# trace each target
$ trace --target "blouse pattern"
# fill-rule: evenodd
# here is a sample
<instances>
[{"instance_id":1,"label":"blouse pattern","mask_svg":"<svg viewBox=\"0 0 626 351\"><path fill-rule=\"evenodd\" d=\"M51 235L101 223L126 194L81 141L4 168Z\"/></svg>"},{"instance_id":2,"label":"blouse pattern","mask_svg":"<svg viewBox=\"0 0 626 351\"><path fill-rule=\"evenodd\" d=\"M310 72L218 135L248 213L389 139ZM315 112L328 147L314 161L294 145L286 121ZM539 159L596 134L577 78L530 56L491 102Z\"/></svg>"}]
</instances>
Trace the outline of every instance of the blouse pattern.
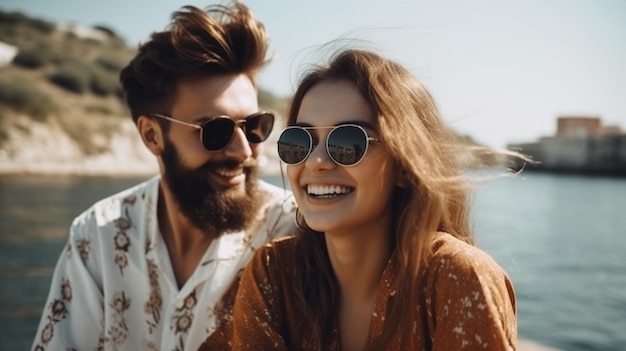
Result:
<instances>
[{"instance_id":1,"label":"blouse pattern","mask_svg":"<svg viewBox=\"0 0 626 351\"><path fill-rule=\"evenodd\" d=\"M293 232L293 210L295 205L289 192L264 182L260 181L259 190L266 201L258 213L256 224L250 230L225 234L212 242L193 273L179 290L168 252L159 230L157 216L157 202L160 177L156 176L143 183L100 201L77 217L71 225L69 239L55 267L50 290L33 344L32 350L170 350L174 351L195 350L224 321L230 322L230 316L224 313L225 308L230 311L235 290L242 269L251 257L254 250L273 239Z\"/></svg>"},{"instance_id":2,"label":"blouse pattern","mask_svg":"<svg viewBox=\"0 0 626 351\"><path fill-rule=\"evenodd\" d=\"M461 350L515 350L517 342L516 300L513 285L506 272L485 252L446 233L439 233L433 244L433 251L424 278L418 282L420 294L417 306L403 306L403 312L411 314L411 324L400 326L410 333L408 343L401 347L399 333L394 336L384 350L434 350L438 351ZM301 340L292 340L291 336L303 320L302 312L294 307L298 305L293 289L293 284L298 278L293 270L295 260L294 249L295 238L291 237L278 240L259 249L243 273L234 309L231 341L233 350L316 350L316 346ZM383 332L386 317L396 293L398 267L397 256L393 253L382 274L367 337L366 350L372 350ZM339 326L334 324L331 328L329 351L339 351L341 347Z\"/></svg>"}]
</instances>

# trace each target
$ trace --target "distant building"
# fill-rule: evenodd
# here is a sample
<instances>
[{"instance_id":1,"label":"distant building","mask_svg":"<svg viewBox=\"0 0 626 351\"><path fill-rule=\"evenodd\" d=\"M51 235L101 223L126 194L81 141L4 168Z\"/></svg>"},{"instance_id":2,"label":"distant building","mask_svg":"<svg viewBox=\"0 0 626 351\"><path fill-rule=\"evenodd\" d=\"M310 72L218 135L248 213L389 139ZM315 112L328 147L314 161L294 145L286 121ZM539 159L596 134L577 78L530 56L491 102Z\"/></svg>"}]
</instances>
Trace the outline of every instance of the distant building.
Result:
<instances>
[{"instance_id":1,"label":"distant building","mask_svg":"<svg viewBox=\"0 0 626 351\"><path fill-rule=\"evenodd\" d=\"M618 135L624 133L619 126L615 125L610 125L612 126L604 126L602 130L602 134L607 135Z\"/></svg>"},{"instance_id":2,"label":"distant building","mask_svg":"<svg viewBox=\"0 0 626 351\"><path fill-rule=\"evenodd\" d=\"M617 126L611 126L603 127L600 117L582 117L558 117L557 122L557 132L555 136L544 137L535 142L512 144L508 145L509 149L519 151L533 158L538 164L525 167L530 171L543 171L569 173L598 174L626 176L626 134ZM517 164L518 169L523 165Z\"/></svg>"},{"instance_id":3,"label":"distant building","mask_svg":"<svg viewBox=\"0 0 626 351\"><path fill-rule=\"evenodd\" d=\"M597 135L602 133L602 125L601 118L597 117L559 117L557 120L557 130L556 137L582 136Z\"/></svg>"},{"instance_id":4,"label":"distant building","mask_svg":"<svg viewBox=\"0 0 626 351\"><path fill-rule=\"evenodd\" d=\"M0 41L0 66L6 66L10 64L18 53L19 49L16 47Z\"/></svg>"}]
</instances>

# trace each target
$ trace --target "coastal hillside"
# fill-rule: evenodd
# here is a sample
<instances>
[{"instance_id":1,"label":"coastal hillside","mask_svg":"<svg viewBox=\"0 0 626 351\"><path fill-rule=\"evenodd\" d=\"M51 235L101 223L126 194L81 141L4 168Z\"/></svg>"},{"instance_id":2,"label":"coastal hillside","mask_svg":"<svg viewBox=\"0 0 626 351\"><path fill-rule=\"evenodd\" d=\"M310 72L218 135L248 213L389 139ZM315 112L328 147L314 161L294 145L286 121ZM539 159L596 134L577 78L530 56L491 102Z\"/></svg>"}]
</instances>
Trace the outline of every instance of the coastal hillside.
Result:
<instances>
[{"instance_id":1,"label":"coastal hillside","mask_svg":"<svg viewBox=\"0 0 626 351\"><path fill-rule=\"evenodd\" d=\"M127 109L124 105L118 79L119 72L135 54L136 48L129 47L121 37L107 27L85 27L78 24L53 23L27 17L19 12L0 12L0 174L44 173L49 174L147 174L157 172L155 159L141 143ZM284 111L286 100L261 89L259 96L261 107L280 113Z\"/></svg>"}]
</instances>

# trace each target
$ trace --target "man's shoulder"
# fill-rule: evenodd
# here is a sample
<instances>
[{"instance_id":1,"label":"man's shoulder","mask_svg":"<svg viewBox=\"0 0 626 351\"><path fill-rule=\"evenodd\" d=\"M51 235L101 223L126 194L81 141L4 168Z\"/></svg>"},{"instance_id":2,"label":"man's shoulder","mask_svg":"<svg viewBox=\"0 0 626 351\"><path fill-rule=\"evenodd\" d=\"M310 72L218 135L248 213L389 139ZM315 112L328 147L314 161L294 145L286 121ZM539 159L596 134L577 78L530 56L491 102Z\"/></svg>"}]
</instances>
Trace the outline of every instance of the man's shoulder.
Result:
<instances>
[{"instance_id":1,"label":"man's shoulder","mask_svg":"<svg viewBox=\"0 0 626 351\"><path fill-rule=\"evenodd\" d=\"M267 210L275 216L277 215L281 216L285 214L290 214L294 212L296 207L295 200L291 191L271 184L263 180L259 180L258 190L263 201L261 208Z\"/></svg>"},{"instance_id":2,"label":"man's shoulder","mask_svg":"<svg viewBox=\"0 0 626 351\"><path fill-rule=\"evenodd\" d=\"M281 203L287 199L292 199L293 195L291 191L287 189L279 187L259 178L258 185L258 189L260 193L264 195L268 202L276 203L280 202Z\"/></svg>"},{"instance_id":3,"label":"man's shoulder","mask_svg":"<svg viewBox=\"0 0 626 351\"><path fill-rule=\"evenodd\" d=\"M74 219L72 226L76 228L95 221L94 224L102 226L110 222L116 221L123 217L128 217L129 212L125 209L140 206L156 206L158 193L159 176L155 176L145 181L99 200L90 207L85 210Z\"/></svg>"}]
</instances>

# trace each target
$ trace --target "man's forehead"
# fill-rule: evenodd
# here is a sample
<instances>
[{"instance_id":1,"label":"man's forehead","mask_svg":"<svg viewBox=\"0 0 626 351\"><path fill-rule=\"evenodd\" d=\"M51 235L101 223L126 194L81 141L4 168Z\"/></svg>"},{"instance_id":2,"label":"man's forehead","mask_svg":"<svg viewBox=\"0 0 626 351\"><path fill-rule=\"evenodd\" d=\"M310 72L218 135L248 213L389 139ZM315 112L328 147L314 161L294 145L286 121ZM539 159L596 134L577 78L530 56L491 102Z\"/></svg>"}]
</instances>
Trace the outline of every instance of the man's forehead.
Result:
<instances>
[{"instance_id":1,"label":"man's forehead","mask_svg":"<svg viewBox=\"0 0 626 351\"><path fill-rule=\"evenodd\" d=\"M256 89L249 78L245 74L216 75L200 77L187 77L178 81L176 95L172 105L172 114L177 115L184 115L188 117L199 118L220 115L224 115L234 118L242 118L258 111L258 102Z\"/></svg>"}]
</instances>

